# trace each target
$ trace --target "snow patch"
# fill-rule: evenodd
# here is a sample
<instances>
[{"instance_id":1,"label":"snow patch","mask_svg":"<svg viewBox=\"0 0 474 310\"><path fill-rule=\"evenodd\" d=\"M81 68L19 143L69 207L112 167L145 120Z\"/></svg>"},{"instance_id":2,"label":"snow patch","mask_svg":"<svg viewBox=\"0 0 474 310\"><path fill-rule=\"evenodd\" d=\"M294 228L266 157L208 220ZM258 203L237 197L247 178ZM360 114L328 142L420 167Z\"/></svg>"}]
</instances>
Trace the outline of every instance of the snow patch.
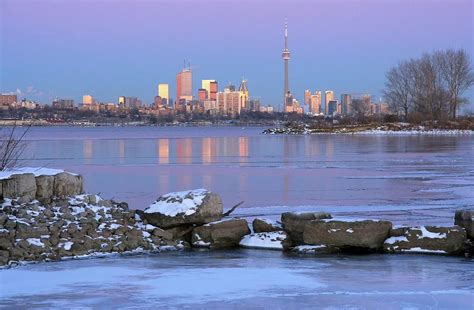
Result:
<instances>
[{"instance_id":1,"label":"snow patch","mask_svg":"<svg viewBox=\"0 0 474 310\"><path fill-rule=\"evenodd\" d=\"M440 254L447 254L447 252L442 250L435 250L423 249L419 247L413 247L415 248L405 249L401 249L402 252L413 253L423 253Z\"/></svg>"},{"instance_id":2,"label":"snow patch","mask_svg":"<svg viewBox=\"0 0 474 310\"><path fill-rule=\"evenodd\" d=\"M10 169L3 171L0 172L0 180L3 179L7 179L16 174L25 174L30 173L34 174L35 177L42 176L54 176L65 171L61 169L55 169L40 167L22 167L20 168ZM74 175L73 173L67 172L68 173Z\"/></svg>"},{"instance_id":3,"label":"snow patch","mask_svg":"<svg viewBox=\"0 0 474 310\"><path fill-rule=\"evenodd\" d=\"M287 236L283 231L277 231L275 232L268 232L256 233L244 236L240 242L240 246L247 248L258 248L271 249L282 250L283 248L282 242L286 240Z\"/></svg>"},{"instance_id":4,"label":"snow patch","mask_svg":"<svg viewBox=\"0 0 474 310\"><path fill-rule=\"evenodd\" d=\"M40 247L44 247L44 243L38 238L27 238L26 241L31 245L37 246Z\"/></svg>"},{"instance_id":5,"label":"snow patch","mask_svg":"<svg viewBox=\"0 0 474 310\"><path fill-rule=\"evenodd\" d=\"M391 237L385 240L384 244L395 244L397 242L408 242L408 239L404 236L394 236L396 237Z\"/></svg>"},{"instance_id":6,"label":"snow patch","mask_svg":"<svg viewBox=\"0 0 474 310\"><path fill-rule=\"evenodd\" d=\"M443 239L447 237L446 233L436 233L428 231L425 226L421 226L420 228L422 235L418 236L418 239L426 239L424 238L433 239Z\"/></svg>"}]
</instances>

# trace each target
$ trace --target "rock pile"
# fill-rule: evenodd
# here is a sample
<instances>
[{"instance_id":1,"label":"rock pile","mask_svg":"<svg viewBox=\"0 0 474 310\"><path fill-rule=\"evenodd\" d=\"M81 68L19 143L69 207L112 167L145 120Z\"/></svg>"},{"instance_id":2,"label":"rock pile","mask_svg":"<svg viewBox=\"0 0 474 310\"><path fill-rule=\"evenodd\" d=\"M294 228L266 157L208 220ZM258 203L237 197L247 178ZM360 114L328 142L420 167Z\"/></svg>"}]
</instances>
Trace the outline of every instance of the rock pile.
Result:
<instances>
[{"instance_id":1,"label":"rock pile","mask_svg":"<svg viewBox=\"0 0 474 310\"><path fill-rule=\"evenodd\" d=\"M237 247L285 250L298 254L311 255L342 252L357 253L377 252L382 253L426 253L456 255L466 252L472 254L472 246L474 211L457 211L455 218L455 227L422 226L418 227L393 227L392 222L371 220L334 219L330 214L321 212L295 213L282 213L280 223L266 219L254 219L251 232L247 220L224 217L222 201L218 194L202 189L171 193L161 196L144 211L129 209L127 204L103 199L99 196L82 194L82 177L61 171L45 175L37 173L13 174L0 174L0 184L3 195L0 205L0 265L11 265L17 262L51 260L101 255L109 253L141 253L171 249L200 248L217 249Z\"/></svg>"}]
</instances>

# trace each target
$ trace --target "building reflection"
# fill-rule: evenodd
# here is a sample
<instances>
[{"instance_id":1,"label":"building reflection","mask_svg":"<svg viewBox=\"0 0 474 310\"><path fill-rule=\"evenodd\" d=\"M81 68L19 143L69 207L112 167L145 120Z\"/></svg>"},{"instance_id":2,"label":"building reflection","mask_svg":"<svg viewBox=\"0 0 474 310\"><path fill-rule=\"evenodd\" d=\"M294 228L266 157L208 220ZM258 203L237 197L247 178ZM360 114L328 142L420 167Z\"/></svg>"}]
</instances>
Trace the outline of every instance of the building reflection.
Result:
<instances>
[{"instance_id":1,"label":"building reflection","mask_svg":"<svg viewBox=\"0 0 474 310\"><path fill-rule=\"evenodd\" d=\"M125 158L125 140L119 140L118 143L118 153L120 161L120 163L123 163Z\"/></svg>"},{"instance_id":2,"label":"building reflection","mask_svg":"<svg viewBox=\"0 0 474 310\"><path fill-rule=\"evenodd\" d=\"M161 164L168 164L169 162L169 139L158 139L158 162Z\"/></svg>"},{"instance_id":3,"label":"building reflection","mask_svg":"<svg viewBox=\"0 0 474 310\"><path fill-rule=\"evenodd\" d=\"M86 163L90 163L93 156L93 141L89 139L83 141L83 155L86 162Z\"/></svg>"},{"instance_id":4,"label":"building reflection","mask_svg":"<svg viewBox=\"0 0 474 310\"><path fill-rule=\"evenodd\" d=\"M192 139L188 138L184 139L178 139L176 142L176 152L177 162L181 164L188 164L192 163Z\"/></svg>"},{"instance_id":5,"label":"building reflection","mask_svg":"<svg viewBox=\"0 0 474 310\"><path fill-rule=\"evenodd\" d=\"M203 138L201 144L201 151L202 163L205 164L209 164L213 162L213 157L215 156L216 146L215 139L213 138Z\"/></svg>"},{"instance_id":6,"label":"building reflection","mask_svg":"<svg viewBox=\"0 0 474 310\"><path fill-rule=\"evenodd\" d=\"M249 142L248 137L239 137L238 141L239 149L239 160L241 163L244 162L248 162L249 148Z\"/></svg>"}]
</instances>

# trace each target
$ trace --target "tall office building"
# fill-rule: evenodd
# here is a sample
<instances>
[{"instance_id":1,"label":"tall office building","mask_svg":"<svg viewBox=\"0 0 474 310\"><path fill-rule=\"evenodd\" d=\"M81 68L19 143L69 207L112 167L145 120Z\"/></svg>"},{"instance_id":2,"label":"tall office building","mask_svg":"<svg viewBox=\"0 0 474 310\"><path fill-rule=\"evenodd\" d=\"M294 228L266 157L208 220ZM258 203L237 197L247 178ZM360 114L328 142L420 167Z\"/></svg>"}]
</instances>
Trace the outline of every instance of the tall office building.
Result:
<instances>
[{"instance_id":1,"label":"tall office building","mask_svg":"<svg viewBox=\"0 0 474 310\"><path fill-rule=\"evenodd\" d=\"M320 114L321 112L321 91L315 91L315 92L312 96L311 94L310 100L309 109L312 114Z\"/></svg>"},{"instance_id":2,"label":"tall office building","mask_svg":"<svg viewBox=\"0 0 474 310\"><path fill-rule=\"evenodd\" d=\"M248 93L247 82L246 80L242 80L242 81L239 87L239 96L240 108L246 110L248 109L249 91Z\"/></svg>"},{"instance_id":3,"label":"tall office building","mask_svg":"<svg viewBox=\"0 0 474 310\"><path fill-rule=\"evenodd\" d=\"M161 97L162 103L164 105L168 105L169 103L169 84L159 84L158 87L158 96Z\"/></svg>"},{"instance_id":4,"label":"tall office building","mask_svg":"<svg viewBox=\"0 0 474 310\"><path fill-rule=\"evenodd\" d=\"M225 88L223 92L217 92L217 104L219 111L219 113L231 116L235 116L241 113L240 97L240 92L235 90L235 88L233 85L229 85L229 86Z\"/></svg>"},{"instance_id":5,"label":"tall office building","mask_svg":"<svg viewBox=\"0 0 474 310\"><path fill-rule=\"evenodd\" d=\"M328 104L328 113L325 114L328 115L333 116L336 115L338 112L338 106L339 104L337 100L330 100Z\"/></svg>"},{"instance_id":6,"label":"tall office building","mask_svg":"<svg viewBox=\"0 0 474 310\"><path fill-rule=\"evenodd\" d=\"M177 92L175 101L176 99L177 103L183 99L186 101L191 101L192 99L192 72L190 67L186 68L185 68L180 72L176 75Z\"/></svg>"},{"instance_id":7,"label":"tall office building","mask_svg":"<svg viewBox=\"0 0 474 310\"><path fill-rule=\"evenodd\" d=\"M201 88L206 90L209 97L205 99L210 99L211 89L211 83L216 82L215 80L202 80L201 84Z\"/></svg>"},{"instance_id":8,"label":"tall office building","mask_svg":"<svg viewBox=\"0 0 474 310\"><path fill-rule=\"evenodd\" d=\"M198 100L202 102L207 99L208 99L208 91L206 89L202 88L198 90Z\"/></svg>"},{"instance_id":9,"label":"tall office building","mask_svg":"<svg viewBox=\"0 0 474 310\"><path fill-rule=\"evenodd\" d=\"M308 88L306 91L305 89L304 96L304 103L305 105L309 105L310 104L311 96L311 92Z\"/></svg>"},{"instance_id":10,"label":"tall office building","mask_svg":"<svg viewBox=\"0 0 474 310\"><path fill-rule=\"evenodd\" d=\"M293 100L287 100L287 97L291 95L289 88L288 66L289 61L290 57L290 53L288 47L288 31L287 22L285 22L284 41L284 49L282 53L282 57L284 61L284 94L283 98L284 112L288 112L289 110L293 111L293 107L289 108L288 107L288 103Z\"/></svg>"},{"instance_id":11,"label":"tall office building","mask_svg":"<svg viewBox=\"0 0 474 310\"><path fill-rule=\"evenodd\" d=\"M332 90L328 90L326 91L325 92L325 111L324 111L326 115L330 115L329 110L329 102L334 100L334 92Z\"/></svg>"},{"instance_id":12,"label":"tall office building","mask_svg":"<svg viewBox=\"0 0 474 310\"><path fill-rule=\"evenodd\" d=\"M352 113L351 108L351 95L349 94L342 94L341 97L341 110L342 114L347 115L353 114Z\"/></svg>"},{"instance_id":13,"label":"tall office building","mask_svg":"<svg viewBox=\"0 0 474 310\"><path fill-rule=\"evenodd\" d=\"M94 104L94 98L90 95L85 95L83 96L83 100L82 102L84 106L92 106L90 105Z\"/></svg>"},{"instance_id":14,"label":"tall office building","mask_svg":"<svg viewBox=\"0 0 474 310\"><path fill-rule=\"evenodd\" d=\"M208 96L210 100L217 100L218 86L218 85L217 81L214 81L210 82L210 87L209 85L210 90L208 92Z\"/></svg>"}]
</instances>

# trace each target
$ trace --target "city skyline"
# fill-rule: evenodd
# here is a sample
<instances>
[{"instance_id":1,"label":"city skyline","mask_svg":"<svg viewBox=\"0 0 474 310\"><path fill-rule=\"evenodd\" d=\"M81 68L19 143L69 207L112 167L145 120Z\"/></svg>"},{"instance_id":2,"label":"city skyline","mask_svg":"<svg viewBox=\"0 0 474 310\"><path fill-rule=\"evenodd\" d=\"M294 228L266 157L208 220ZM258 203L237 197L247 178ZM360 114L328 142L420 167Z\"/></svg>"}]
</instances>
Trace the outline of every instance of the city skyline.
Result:
<instances>
[{"instance_id":1,"label":"city skyline","mask_svg":"<svg viewBox=\"0 0 474 310\"><path fill-rule=\"evenodd\" d=\"M247 23L237 20L233 23L226 23L227 18L237 16L242 10L233 0L227 3L236 7L229 13L225 13L225 5L203 0L204 7L214 7L211 11L200 8L188 12L190 23L177 24L167 17L189 6L190 2L139 2L130 13L130 19L122 25L113 20L114 13L123 13L133 5L126 1L116 4L85 1L69 5L53 1L32 2L28 1L15 2L7 0L2 2L2 35L1 92L21 91L21 96L50 103L53 97L70 98L80 103L83 94L89 94L103 102L117 102L118 96L133 96L152 104L158 84L170 84L169 94L176 94L174 81L184 59L189 59L193 64L194 83L198 85L201 80L212 79L219 81L220 91L230 82L238 84L243 75L248 81L249 90L266 104L281 108L281 96L283 69L281 65L282 25L286 17L290 23L292 36L292 61L289 81L292 94L302 103L305 89L325 91L334 90L337 96L343 93L372 93L376 98L380 96L386 70L405 57L418 57L421 53L437 48L464 48L472 56L472 29L468 25L472 18L472 3L468 1L439 2L425 1L415 4L404 1L397 3L395 10L389 10L391 3L337 1L333 3L300 1L284 10L275 4L262 15L263 9L270 2L261 0L251 4L255 11L245 17ZM52 19L64 26L63 30L53 31L54 23L40 18L43 10L51 10ZM300 15L304 9L315 9L320 18L304 19ZM331 19L336 21L344 16L351 27L329 27ZM162 19L148 19L152 12L159 10L163 15ZM88 12L88 23L83 25L78 22ZM203 18L207 13L215 17L213 22ZM26 23L13 22L20 16L25 17ZM366 19L361 20L355 17L354 9ZM130 46L124 50L124 38L129 40ZM192 87L193 95L197 97L199 87ZM179 39L186 43L185 47L175 44ZM423 31L426 24L432 27L429 33ZM384 27L378 27L376 22L382 20ZM398 20L390 22L390 16ZM226 44L217 45L220 40ZM158 39L150 40L151 35ZM472 97L472 90L467 95Z\"/></svg>"}]
</instances>

